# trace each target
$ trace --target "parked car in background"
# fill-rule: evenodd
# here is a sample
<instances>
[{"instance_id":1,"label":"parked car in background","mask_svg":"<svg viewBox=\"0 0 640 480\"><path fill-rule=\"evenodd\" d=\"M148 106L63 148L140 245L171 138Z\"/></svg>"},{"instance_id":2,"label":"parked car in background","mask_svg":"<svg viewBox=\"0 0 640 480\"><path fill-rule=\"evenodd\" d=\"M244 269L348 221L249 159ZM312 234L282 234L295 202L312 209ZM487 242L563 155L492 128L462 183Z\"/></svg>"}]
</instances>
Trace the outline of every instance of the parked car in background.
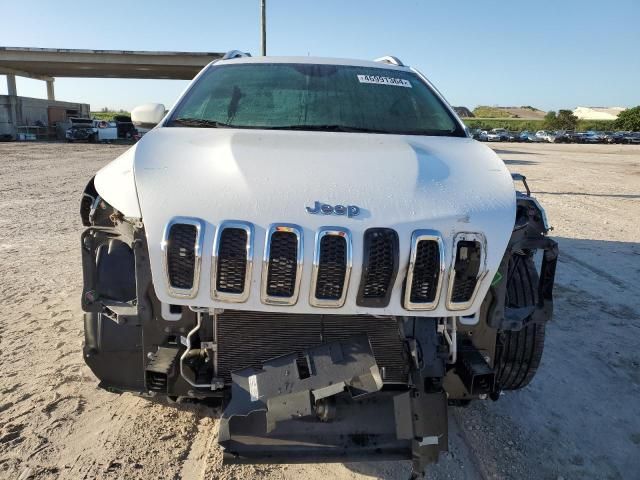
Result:
<instances>
[{"instance_id":1,"label":"parked car in background","mask_svg":"<svg viewBox=\"0 0 640 480\"><path fill-rule=\"evenodd\" d=\"M541 130L536 132L535 136L539 138L544 141L551 143L555 142L556 137L554 133L552 132L547 131L543 130Z\"/></svg>"},{"instance_id":2,"label":"parked car in background","mask_svg":"<svg viewBox=\"0 0 640 480\"><path fill-rule=\"evenodd\" d=\"M569 132L567 132L563 130L559 130L559 131L554 132L555 140L554 138L554 143L570 143L571 139L568 133Z\"/></svg>"},{"instance_id":3,"label":"parked car in background","mask_svg":"<svg viewBox=\"0 0 640 480\"><path fill-rule=\"evenodd\" d=\"M94 127L94 120L87 118L72 117L68 119L71 123L71 127L66 130L65 135L67 142L83 141L94 142L97 140L97 133Z\"/></svg>"},{"instance_id":4,"label":"parked car in background","mask_svg":"<svg viewBox=\"0 0 640 480\"><path fill-rule=\"evenodd\" d=\"M586 131L581 137L581 143L589 143L593 144L598 143L602 143L604 140L604 135L598 132L594 131Z\"/></svg>"},{"instance_id":5,"label":"parked car in background","mask_svg":"<svg viewBox=\"0 0 640 480\"><path fill-rule=\"evenodd\" d=\"M584 135L583 132L567 131L567 136L570 142L573 143L581 143L581 137Z\"/></svg>"},{"instance_id":6,"label":"parked car in background","mask_svg":"<svg viewBox=\"0 0 640 480\"><path fill-rule=\"evenodd\" d=\"M620 143L631 144L640 144L640 132L629 132L624 135L623 136Z\"/></svg>"},{"instance_id":7,"label":"parked car in background","mask_svg":"<svg viewBox=\"0 0 640 480\"><path fill-rule=\"evenodd\" d=\"M518 137L518 140L522 142L529 142L538 143L543 141L542 138L537 137L535 134L529 131L525 130L526 131L521 132Z\"/></svg>"},{"instance_id":8,"label":"parked car in background","mask_svg":"<svg viewBox=\"0 0 640 480\"><path fill-rule=\"evenodd\" d=\"M473 129L471 132L472 138L479 141L487 141L487 133L485 130L479 129Z\"/></svg>"},{"instance_id":9,"label":"parked car in background","mask_svg":"<svg viewBox=\"0 0 640 480\"><path fill-rule=\"evenodd\" d=\"M486 134L486 140L489 142L496 142L503 141L503 136L502 132L497 132L494 130L496 129L492 130Z\"/></svg>"},{"instance_id":10,"label":"parked car in background","mask_svg":"<svg viewBox=\"0 0 640 480\"><path fill-rule=\"evenodd\" d=\"M113 121L97 120L93 120L93 126L95 134L94 141L102 142L106 142L113 141L118 139L118 132L117 123Z\"/></svg>"},{"instance_id":11,"label":"parked car in background","mask_svg":"<svg viewBox=\"0 0 640 480\"><path fill-rule=\"evenodd\" d=\"M116 123L117 129L117 134L118 138L123 139L131 139L135 137L136 133L136 129L129 116L123 115L117 115L113 117L113 121Z\"/></svg>"},{"instance_id":12,"label":"parked car in background","mask_svg":"<svg viewBox=\"0 0 640 480\"><path fill-rule=\"evenodd\" d=\"M483 140L490 141L501 141L505 142L510 141L516 141L517 135L514 134L503 128L495 128L488 132L484 131L483 134L487 137Z\"/></svg>"}]
</instances>

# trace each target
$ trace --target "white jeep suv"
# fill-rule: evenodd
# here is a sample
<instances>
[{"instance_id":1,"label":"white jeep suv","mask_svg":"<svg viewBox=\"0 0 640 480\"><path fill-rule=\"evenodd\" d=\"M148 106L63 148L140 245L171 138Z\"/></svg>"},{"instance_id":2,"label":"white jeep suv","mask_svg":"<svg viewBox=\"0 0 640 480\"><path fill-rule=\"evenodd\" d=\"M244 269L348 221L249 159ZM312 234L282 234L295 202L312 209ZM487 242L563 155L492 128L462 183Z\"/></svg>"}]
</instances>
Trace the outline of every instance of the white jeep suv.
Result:
<instances>
[{"instance_id":1,"label":"white jeep suv","mask_svg":"<svg viewBox=\"0 0 640 480\"><path fill-rule=\"evenodd\" d=\"M412 458L417 473L447 448L447 408L477 399L498 398L501 391L521 388L532 379L542 354L545 324L551 317L557 246L549 237L545 212L530 194L523 176L512 176L495 152L469 137L465 127L441 95L420 72L391 57L370 61L301 57L259 57L233 52L203 68L166 116L162 105L148 105L134 112L134 121L143 127L157 125L132 148L98 172L88 185L82 200L85 334L84 358L105 389L181 399L220 398L224 403L219 439L228 461L264 462L376 460ZM513 179L523 182L526 192L516 192Z\"/></svg>"}]
</instances>

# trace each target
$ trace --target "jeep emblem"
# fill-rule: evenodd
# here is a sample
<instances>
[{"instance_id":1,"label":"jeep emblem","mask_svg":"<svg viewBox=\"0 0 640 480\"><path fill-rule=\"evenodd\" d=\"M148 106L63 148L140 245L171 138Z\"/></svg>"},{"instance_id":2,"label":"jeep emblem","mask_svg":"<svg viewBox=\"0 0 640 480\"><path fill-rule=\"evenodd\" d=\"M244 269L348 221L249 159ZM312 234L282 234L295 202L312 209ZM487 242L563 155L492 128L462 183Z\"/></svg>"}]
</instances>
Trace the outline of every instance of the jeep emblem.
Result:
<instances>
[{"instance_id":1,"label":"jeep emblem","mask_svg":"<svg viewBox=\"0 0 640 480\"><path fill-rule=\"evenodd\" d=\"M343 206L345 205L337 205L333 206L328 204L324 204L316 200L313 207L305 207L307 212L310 214L337 215L345 215L351 218L360 215L360 207L353 205Z\"/></svg>"}]
</instances>

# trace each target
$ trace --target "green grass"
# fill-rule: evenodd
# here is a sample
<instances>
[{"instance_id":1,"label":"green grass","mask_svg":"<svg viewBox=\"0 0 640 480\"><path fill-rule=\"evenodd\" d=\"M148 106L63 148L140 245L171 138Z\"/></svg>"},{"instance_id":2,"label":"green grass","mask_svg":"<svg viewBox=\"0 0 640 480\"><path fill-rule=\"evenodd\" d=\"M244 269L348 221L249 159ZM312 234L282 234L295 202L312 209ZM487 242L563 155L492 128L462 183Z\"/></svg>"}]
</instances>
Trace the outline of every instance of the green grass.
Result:
<instances>
[{"instance_id":1,"label":"green grass","mask_svg":"<svg viewBox=\"0 0 640 480\"><path fill-rule=\"evenodd\" d=\"M478 118L493 118L491 119L500 118L510 118L512 115L508 112L502 109L488 106L477 106L473 111L474 116Z\"/></svg>"},{"instance_id":2,"label":"green grass","mask_svg":"<svg viewBox=\"0 0 640 480\"><path fill-rule=\"evenodd\" d=\"M95 118L101 120L110 120L116 115L125 115L130 116L130 112L124 112L108 111L106 112L101 111L97 112L90 112L90 116L91 118Z\"/></svg>"}]
</instances>

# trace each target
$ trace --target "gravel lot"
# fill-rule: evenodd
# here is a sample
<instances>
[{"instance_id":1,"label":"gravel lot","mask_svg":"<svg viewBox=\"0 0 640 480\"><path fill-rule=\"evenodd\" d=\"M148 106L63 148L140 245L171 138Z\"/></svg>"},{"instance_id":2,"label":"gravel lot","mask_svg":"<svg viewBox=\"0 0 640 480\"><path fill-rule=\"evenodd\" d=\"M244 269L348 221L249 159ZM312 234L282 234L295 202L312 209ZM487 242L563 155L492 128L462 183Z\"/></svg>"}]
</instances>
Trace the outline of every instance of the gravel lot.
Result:
<instances>
[{"instance_id":1,"label":"gravel lot","mask_svg":"<svg viewBox=\"0 0 640 480\"><path fill-rule=\"evenodd\" d=\"M409 462L223 467L216 441L217 430L216 411L202 406L167 406L126 394L119 396L97 389L97 382L83 362L81 352L83 333L79 298L81 289L79 199L86 182L100 167L125 150L124 146L0 143L0 401L0 479L54 478L225 479L237 478L310 479L408 478ZM536 379L523 391L505 394L498 402L479 402L466 409L450 409L450 452L428 472L427 478L599 479L638 478L640 467L640 351L637 347L640 334L640 300L637 280L640 276L640 146L493 144L494 148L512 170L524 173L548 213L561 249L557 280L555 321L549 325L545 355Z\"/></svg>"}]
</instances>

